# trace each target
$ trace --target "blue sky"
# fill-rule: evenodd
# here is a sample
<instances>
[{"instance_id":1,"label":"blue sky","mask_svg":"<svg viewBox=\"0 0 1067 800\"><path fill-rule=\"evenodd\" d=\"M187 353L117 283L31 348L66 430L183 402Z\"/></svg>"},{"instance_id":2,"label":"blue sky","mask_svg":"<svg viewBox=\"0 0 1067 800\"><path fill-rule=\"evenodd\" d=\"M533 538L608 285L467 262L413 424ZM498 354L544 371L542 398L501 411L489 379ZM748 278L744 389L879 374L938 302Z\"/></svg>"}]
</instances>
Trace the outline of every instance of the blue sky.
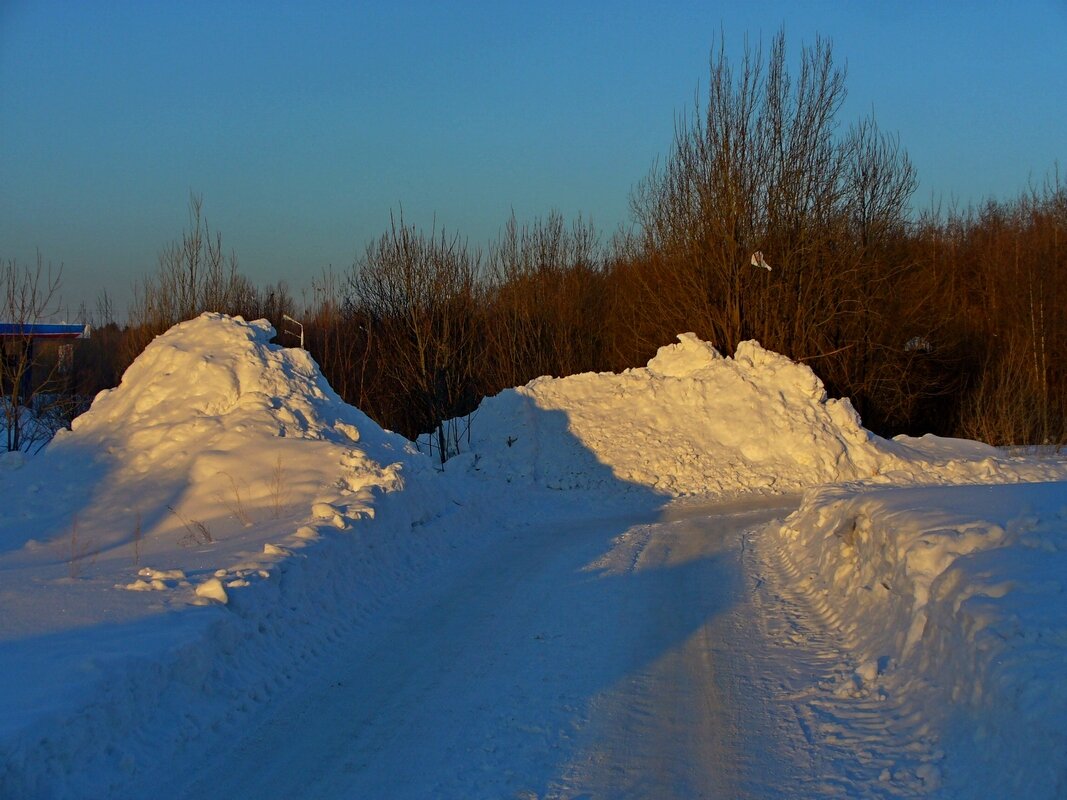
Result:
<instances>
[{"instance_id":1,"label":"blue sky","mask_svg":"<svg viewBox=\"0 0 1067 800\"><path fill-rule=\"evenodd\" d=\"M328 265L345 270L401 204L409 222L460 231L476 244L494 236L513 209L521 221L557 209L570 216L582 211L606 231L629 223L629 191L670 144L675 115L691 108L698 86L706 86L709 47L721 29L730 52L739 54L745 38L768 41L783 25L792 54L819 34L833 40L836 61L848 66L848 98L839 120L845 124L873 110L883 129L898 132L920 174L916 203L1012 196L1067 157L1067 4L1060 0L1001 3L964 2L480 3L65 2L0 0L0 258L30 263L38 249L46 261L63 265L65 302L93 306L102 287L126 303L133 279L154 269L160 248L182 234L190 190L203 194L206 215L254 281L285 279L297 290Z\"/></svg>"}]
</instances>

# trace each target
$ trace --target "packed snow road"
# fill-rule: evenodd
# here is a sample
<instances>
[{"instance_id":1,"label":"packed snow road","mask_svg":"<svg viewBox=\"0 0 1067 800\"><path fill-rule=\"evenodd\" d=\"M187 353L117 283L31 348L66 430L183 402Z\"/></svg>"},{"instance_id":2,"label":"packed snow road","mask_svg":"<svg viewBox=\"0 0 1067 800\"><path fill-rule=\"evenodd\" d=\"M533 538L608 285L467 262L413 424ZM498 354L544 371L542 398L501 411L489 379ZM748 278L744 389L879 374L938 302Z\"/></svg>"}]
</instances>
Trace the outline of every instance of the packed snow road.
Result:
<instances>
[{"instance_id":1,"label":"packed snow road","mask_svg":"<svg viewBox=\"0 0 1067 800\"><path fill-rule=\"evenodd\" d=\"M520 797L726 797L788 794L804 767L795 731L768 704L759 661L759 630L741 566L743 531L790 511L796 502L777 498L707 506L676 506L652 519L599 519L535 526L503 533L477 560L458 567L345 645L319 674L307 676L302 688L263 712L239 739L202 765L182 791L188 797L260 796L333 798Z\"/></svg>"}]
</instances>

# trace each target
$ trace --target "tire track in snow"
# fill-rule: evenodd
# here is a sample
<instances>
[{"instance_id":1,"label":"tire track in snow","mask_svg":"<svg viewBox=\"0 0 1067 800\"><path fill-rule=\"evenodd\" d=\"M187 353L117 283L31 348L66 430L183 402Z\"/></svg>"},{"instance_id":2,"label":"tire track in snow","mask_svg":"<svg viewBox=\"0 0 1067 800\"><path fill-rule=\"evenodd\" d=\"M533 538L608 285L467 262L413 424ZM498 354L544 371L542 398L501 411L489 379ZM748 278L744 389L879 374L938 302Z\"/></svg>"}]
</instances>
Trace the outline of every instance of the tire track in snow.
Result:
<instances>
[{"instance_id":1,"label":"tire track in snow","mask_svg":"<svg viewBox=\"0 0 1067 800\"><path fill-rule=\"evenodd\" d=\"M592 565L610 574L663 569L682 563L718 564L715 571L686 573L687 580L670 586L671 600L648 598L659 613L646 619L646 625L670 625L668 617L682 605L703 609L700 624L678 645L629 675L626 681L598 695L591 704L590 721L580 735L581 749L545 798L721 798L789 796L784 789L796 783L796 770L804 766L790 740L791 730L776 717L774 705L767 703L760 661L751 655L752 608L746 601L740 565L741 530L781 512L781 499L759 499L712 506L683 506L670 512L679 518L633 529L617 539L612 550Z\"/></svg>"},{"instance_id":2,"label":"tire track in snow","mask_svg":"<svg viewBox=\"0 0 1067 800\"><path fill-rule=\"evenodd\" d=\"M863 676L836 611L808 587L811 583L774 541L758 529L745 534L745 570L763 637L769 646L765 657L781 666L770 668L782 676L779 700L804 735L812 755L809 795L830 797L913 798L929 796L933 787L924 782L925 766L938 761L942 755L923 724L922 710L898 701L868 676Z\"/></svg>"},{"instance_id":3,"label":"tire track in snow","mask_svg":"<svg viewBox=\"0 0 1067 800\"><path fill-rule=\"evenodd\" d=\"M789 511L793 499L760 498L727 504L669 507L655 523L599 519L535 525L505 532L477 558L452 570L440 584L374 622L313 679L190 781L185 796L275 796L329 798L520 798L526 800L617 798L805 798L817 796L916 797L923 792L911 768L929 750L918 723L886 697L842 694L853 673L847 646L795 587L796 576L757 545L755 527Z\"/></svg>"}]
</instances>

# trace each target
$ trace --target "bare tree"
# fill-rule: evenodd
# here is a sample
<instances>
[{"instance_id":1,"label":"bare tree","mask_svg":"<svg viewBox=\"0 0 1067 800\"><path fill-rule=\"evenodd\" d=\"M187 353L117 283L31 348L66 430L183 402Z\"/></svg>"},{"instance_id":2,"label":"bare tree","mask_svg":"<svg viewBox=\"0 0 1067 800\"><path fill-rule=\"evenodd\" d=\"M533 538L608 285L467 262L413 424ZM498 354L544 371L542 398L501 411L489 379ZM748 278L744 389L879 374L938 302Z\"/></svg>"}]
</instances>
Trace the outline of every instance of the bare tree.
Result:
<instances>
[{"instance_id":1,"label":"bare tree","mask_svg":"<svg viewBox=\"0 0 1067 800\"><path fill-rule=\"evenodd\" d=\"M194 194L190 196L189 209L190 224L180 239L167 245L159 255L158 267L154 275L146 276L134 289L134 300L129 309L130 329L128 362L140 352L152 338L178 322L192 318L205 311L232 313L246 312L259 302L255 288L239 271L236 253L224 250L221 233L212 230L202 212L203 204L202 197Z\"/></svg>"},{"instance_id":2,"label":"bare tree","mask_svg":"<svg viewBox=\"0 0 1067 800\"><path fill-rule=\"evenodd\" d=\"M368 247L362 259L355 265L349 279L353 306L363 313L380 353L379 366L389 374L392 393L413 412L406 421L406 435L435 431L442 465L455 446L460 432L446 430L445 422L472 411L476 400L474 374L483 342L478 330L480 286L478 280L480 254L469 250L465 240L434 231L427 235L405 225L403 217L392 220L390 231Z\"/></svg>"},{"instance_id":3,"label":"bare tree","mask_svg":"<svg viewBox=\"0 0 1067 800\"><path fill-rule=\"evenodd\" d=\"M784 33L776 36L765 61L760 47L747 46L738 72L729 62L722 39L713 48L706 105L697 99L694 115L679 119L670 156L636 190L632 202L652 268L647 277L666 303L686 310L688 324L726 350L758 332L757 322L766 308L752 309L753 302L764 304L772 297L778 314L784 300L793 308L810 299L810 273L818 267L811 262L818 243L841 211L844 153L835 140L835 116L844 98L844 72L834 65L830 42L821 39L801 51L799 75L795 78L787 71ZM749 255L757 249L770 253L778 273L751 269Z\"/></svg>"},{"instance_id":4,"label":"bare tree","mask_svg":"<svg viewBox=\"0 0 1067 800\"><path fill-rule=\"evenodd\" d=\"M58 297L62 268L53 271L51 265L45 266L39 253L35 268L21 267L13 260L0 264L0 280L3 286L3 321L12 324L12 335L3 340L3 357L0 361L0 381L3 387L3 410L6 433L6 447L7 451L30 450L43 446L67 418L57 414L60 405L49 394L54 388L59 365L54 361L48 366L39 351L35 349L32 327L58 311Z\"/></svg>"},{"instance_id":5,"label":"bare tree","mask_svg":"<svg viewBox=\"0 0 1067 800\"><path fill-rule=\"evenodd\" d=\"M729 353L741 339L756 338L767 346L815 366L832 391L848 391L862 407L876 387L895 380L896 385L918 386L924 373L914 355L902 352L894 291L906 271L913 269L906 252L908 203L916 185L914 169L896 138L881 133L873 119L862 120L841 136L837 119L845 94L845 70L835 64L830 41L821 38L800 50L797 71L787 68L785 37L779 32L767 52L747 44L738 69L730 62L721 39L712 50L706 100L697 99L695 111L677 121L672 151L635 190L631 203L641 228L638 244L628 255L630 276L643 299L628 305L644 340L667 339L680 330L694 330ZM760 250L774 267L767 270L752 267L751 255Z\"/></svg>"},{"instance_id":6,"label":"bare tree","mask_svg":"<svg viewBox=\"0 0 1067 800\"><path fill-rule=\"evenodd\" d=\"M604 323L600 238L593 224L579 217L568 226L560 213L554 212L544 219L537 219L530 225L519 225L513 214L497 242L490 249L490 317L488 329L492 385L487 390L498 391L542 375L565 375L592 369L597 365L599 328Z\"/></svg>"},{"instance_id":7,"label":"bare tree","mask_svg":"<svg viewBox=\"0 0 1067 800\"><path fill-rule=\"evenodd\" d=\"M868 117L853 126L845 143L844 181L850 219L862 247L867 249L895 238L900 238L908 204L918 185L916 172L898 138L880 131L873 117Z\"/></svg>"}]
</instances>

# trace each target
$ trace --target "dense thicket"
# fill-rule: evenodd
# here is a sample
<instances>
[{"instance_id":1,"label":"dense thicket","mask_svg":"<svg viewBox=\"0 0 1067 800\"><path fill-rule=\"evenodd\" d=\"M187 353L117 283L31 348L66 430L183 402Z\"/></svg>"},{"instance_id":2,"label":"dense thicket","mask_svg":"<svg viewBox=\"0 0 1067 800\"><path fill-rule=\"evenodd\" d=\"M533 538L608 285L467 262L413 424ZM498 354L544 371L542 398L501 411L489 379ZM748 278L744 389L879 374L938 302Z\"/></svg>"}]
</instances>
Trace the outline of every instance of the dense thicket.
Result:
<instances>
[{"instance_id":1,"label":"dense thicket","mask_svg":"<svg viewBox=\"0 0 1067 800\"><path fill-rule=\"evenodd\" d=\"M83 393L111 384L154 334L205 309L267 318L284 331L283 313L301 319L307 346L339 393L383 424L408 436L434 431L433 448L443 453L461 446L465 422L442 427L443 420L465 417L483 396L537 377L639 366L680 331L694 331L728 353L746 337L809 364L835 394L850 396L869 427L883 433L924 432L975 437L996 443L1064 442L1067 333L1061 312L1065 298L1067 192L1057 176L1014 199L965 210L909 212L917 177L900 143L868 118L843 126L838 118L846 83L826 41L802 50L795 74L788 69L784 37L778 36L766 53L750 48L735 69L719 46L712 52L708 95L676 123L674 145L633 193L634 228L605 240L588 219L567 220L557 213L526 223L508 219L497 240L480 249L454 233L418 230L399 216L345 273L323 272L298 303L281 284L260 289L246 280L202 217L199 200L193 199L190 229L161 255L158 270L139 286L127 326L105 325L79 356ZM758 250L771 269L752 262Z\"/></svg>"}]
</instances>

